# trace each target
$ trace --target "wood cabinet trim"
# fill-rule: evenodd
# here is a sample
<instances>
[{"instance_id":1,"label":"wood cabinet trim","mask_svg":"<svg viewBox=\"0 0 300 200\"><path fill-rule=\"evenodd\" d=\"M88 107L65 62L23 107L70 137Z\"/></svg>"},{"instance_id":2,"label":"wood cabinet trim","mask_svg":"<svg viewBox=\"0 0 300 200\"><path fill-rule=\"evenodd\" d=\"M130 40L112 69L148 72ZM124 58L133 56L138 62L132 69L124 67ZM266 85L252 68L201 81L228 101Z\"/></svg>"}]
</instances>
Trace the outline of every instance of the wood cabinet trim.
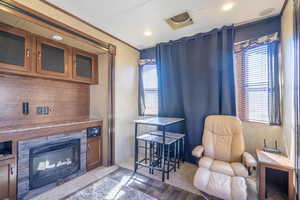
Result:
<instances>
[{"instance_id":1,"label":"wood cabinet trim","mask_svg":"<svg viewBox=\"0 0 300 200\"><path fill-rule=\"evenodd\" d=\"M98 59L97 55L89 53L79 49L73 48L72 49L72 57L73 75L73 79L76 80L88 83L97 83L98 81ZM92 77L90 78L78 76L76 72L76 55L80 55L91 58L92 62Z\"/></svg>"},{"instance_id":2,"label":"wood cabinet trim","mask_svg":"<svg viewBox=\"0 0 300 200\"><path fill-rule=\"evenodd\" d=\"M89 170L93 169L102 165L102 137L100 136L95 136L97 137L89 138L87 140L87 160L86 162L87 170ZM98 148L98 152L95 152L95 147ZM90 145L94 143L95 143L96 146L92 146ZM95 153L98 153L96 156Z\"/></svg>"},{"instance_id":3,"label":"wood cabinet trim","mask_svg":"<svg viewBox=\"0 0 300 200\"><path fill-rule=\"evenodd\" d=\"M71 48L65 45L48 39L38 36L37 37L37 52L36 56L37 68L36 72L42 74L46 75L62 77L68 77L70 76L71 64L70 60ZM64 50L64 62L65 60L64 67L64 73L50 71L42 69L42 52L41 45L44 44L58 48Z\"/></svg>"},{"instance_id":4,"label":"wood cabinet trim","mask_svg":"<svg viewBox=\"0 0 300 200\"><path fill-rule=\"evenodd\" d=\"M14 70L24 72L30 72L31 70L31 59L30 59L32 56L31 38L31 34L27 32L20 29L9 26L2 23L0 23L0 29L1 31L10 33L17 36L24 37L25 41L24 58L24 66L13 65L13 64L0 63L0 68L3 68L9 70Z\"/></svg>"},{"instance_id":5,"label":"wood cabinet trim","mask_svg":"<svg viewBox=\"0 0 300 200\"><path fill-rule=\"evenodd\" d=\"M14 200L12 199L16 199L16 168L15 159L9 159L5 160L1 160L0 163L0 168L3 167L8 167L7 178L9 182L7 183L8 187L8 194L7 194L9 199ZM0 193L5 191L0 190Z\"/></svg>"}]
</instances>

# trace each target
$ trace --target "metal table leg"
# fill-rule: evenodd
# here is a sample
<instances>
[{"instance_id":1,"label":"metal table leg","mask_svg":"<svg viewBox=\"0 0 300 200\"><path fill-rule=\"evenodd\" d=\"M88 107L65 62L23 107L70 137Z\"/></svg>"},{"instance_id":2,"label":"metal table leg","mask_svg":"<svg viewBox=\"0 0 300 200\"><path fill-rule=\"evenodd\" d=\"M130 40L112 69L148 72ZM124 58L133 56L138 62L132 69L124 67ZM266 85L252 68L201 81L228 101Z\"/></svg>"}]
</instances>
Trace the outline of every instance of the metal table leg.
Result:
<instances>
[{"instance_id":1,"label":"metal table leg","mask_svg":"<svg viewBox=\"0 0 300 200\"><path fill-rule=\"evenodd\" d=\"M185 161L185 157L184 159L185 155L185 137L183 137L182 142L182 161L184 164Z\"/></svg>"},{"instance_id":2,"label":"metal table leg","mask_svg":"<svg viewBox=\"0 0 300 200\"><path fill-rule=\"evenodd\" d=\"M169 175L170 165L170 146L172 145L168 145L167 150L167 163L168 161L167 166L167 179L169 179Z\"/></svg>"},{"instance_id":3,"label":"metal table leg","mask_svg":"<svg viewBox=\"0 0 300 200\"><path fill-rule=\"evenodd\" d=\"M147 158L148 160L147 155L148 151L147 153L148 148L148 144L146 140L145 142L145 164L147 164Z\"/></svg>"},{"instance_id":4,"label":"metal table leg","mask_svg":"<svg viewBox=\"0 0 300 200\"><path fill-rule=\"evenodd\" d=\"M150 153L149 158L150 156L149 161L149 166L150 166L149 170L149 174L153 174L153 168L152 170L153 160L153 143L152 142L148 142L150 143L150 150L149 148Z\"/></svg>"},{"instance_id":5,"label":"metal table leg","mask_svg":"<svg viewBox=\"0 0 300 200\"><path fill-rule=\"evenodd\" d=\"M162 161L162 182L164 182L165 178L165 128L164 126L162 127L163 131L163 137L162 152L162 159L161 157Z\"/></svg>"}]
</instances>

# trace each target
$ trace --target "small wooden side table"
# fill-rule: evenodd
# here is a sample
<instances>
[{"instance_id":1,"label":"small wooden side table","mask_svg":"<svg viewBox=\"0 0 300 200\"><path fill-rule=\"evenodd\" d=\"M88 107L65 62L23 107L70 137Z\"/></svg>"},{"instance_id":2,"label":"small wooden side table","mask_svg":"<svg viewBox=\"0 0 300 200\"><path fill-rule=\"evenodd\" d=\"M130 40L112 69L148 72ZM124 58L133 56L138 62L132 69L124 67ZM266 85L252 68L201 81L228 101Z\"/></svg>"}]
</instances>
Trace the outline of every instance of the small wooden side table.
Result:
<instances>
[{"instance_id":1,"label":"small wooden side table","mask_svg":"<svg viewBox=\"0 0 300 200\"><path fill-rule=\"evenodd\" d=\"M261 200L265 200L266 184L266 168L271 168L277 170L281 170L287 172L288 172L288 198L289 200L293 200L295 199L294 188L294 167L291 161L285 156L278 154L267 152L264 151L260 149L256 149L256 152L258 160L258 166L257 175L258 181L259 199Z\"/></svg>"}]
</instances>

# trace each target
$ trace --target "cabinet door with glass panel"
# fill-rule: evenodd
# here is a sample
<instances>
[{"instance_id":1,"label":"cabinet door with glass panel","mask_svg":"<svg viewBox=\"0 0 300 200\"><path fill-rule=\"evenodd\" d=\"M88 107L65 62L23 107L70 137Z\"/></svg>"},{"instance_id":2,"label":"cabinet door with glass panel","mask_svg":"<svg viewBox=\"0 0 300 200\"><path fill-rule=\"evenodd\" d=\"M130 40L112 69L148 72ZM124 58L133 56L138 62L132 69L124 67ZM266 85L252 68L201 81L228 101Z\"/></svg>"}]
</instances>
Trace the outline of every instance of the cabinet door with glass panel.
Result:
<instances>
[{"instance_id":1,"label":"cabinet door with glass panel","mask_svg":"<svg viewBox=\"0 0 300 200\"><path fill-rule=\"evenodd\" d=\"M72 71L71 62L71 52L70 48L60 43L54 42L54 41L39 37L37 37L37 73L49 76L53 76L55 78L63 77L64 78L71 78L71 69Z\"/></svg>"},{"instance_id":2,"label":"cabinet door with glass panel","mask_svg":"<svg viewBox=\"0 0 300 200\"><path fill-rule=\"evenodd\" d=\"M31 59L31 34L26 32L19 29L14 28L7 25L0 24L0 70L6 72L30 72L31 70L30 57Z\"/></svg>"},{"instance_id":3,"label":"cabinet door with glass panel","mask_svg":"<svg viewBox=\"0 0 300 200\"><path fill-rule=\"evenodd\" d=\"M91 54L78 49L73 48L73 79L81 82L90 83L97 83L98 81L98 62L97 55Z\"/></svg>"}]
</instances>

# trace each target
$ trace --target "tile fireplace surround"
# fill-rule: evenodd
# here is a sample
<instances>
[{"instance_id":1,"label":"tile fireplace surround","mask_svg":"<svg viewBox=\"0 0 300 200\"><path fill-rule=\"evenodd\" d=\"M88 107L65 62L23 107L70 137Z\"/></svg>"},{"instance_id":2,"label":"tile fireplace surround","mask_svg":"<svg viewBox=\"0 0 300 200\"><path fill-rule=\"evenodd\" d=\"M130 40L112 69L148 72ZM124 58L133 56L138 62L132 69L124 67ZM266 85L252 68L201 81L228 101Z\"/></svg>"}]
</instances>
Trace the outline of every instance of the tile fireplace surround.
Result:
<instances>
[{"instance_id":1,"label":"tile fireplace surround","mask_svg":"<svg viewBox=\"0 0 300 200\"><path fill-rule=\"evenodd\" d=\"M68 133L42 137L21 141L18 142L18 165L17 163L18 172L17 185L18 191L17 195L18 199L29 199L52 188L56 186L56 183L53 183L34 190L30 190L29 185L29 155L30 149L48 144L53 144L61 142L64 142L75 139L80 139L80 170L65 179L68 180L74 178L85 173L86 171L86 144L87 140L86 135L86 131L79 131L77 132L72 132Z\"/></svg>"}]
</instances>

